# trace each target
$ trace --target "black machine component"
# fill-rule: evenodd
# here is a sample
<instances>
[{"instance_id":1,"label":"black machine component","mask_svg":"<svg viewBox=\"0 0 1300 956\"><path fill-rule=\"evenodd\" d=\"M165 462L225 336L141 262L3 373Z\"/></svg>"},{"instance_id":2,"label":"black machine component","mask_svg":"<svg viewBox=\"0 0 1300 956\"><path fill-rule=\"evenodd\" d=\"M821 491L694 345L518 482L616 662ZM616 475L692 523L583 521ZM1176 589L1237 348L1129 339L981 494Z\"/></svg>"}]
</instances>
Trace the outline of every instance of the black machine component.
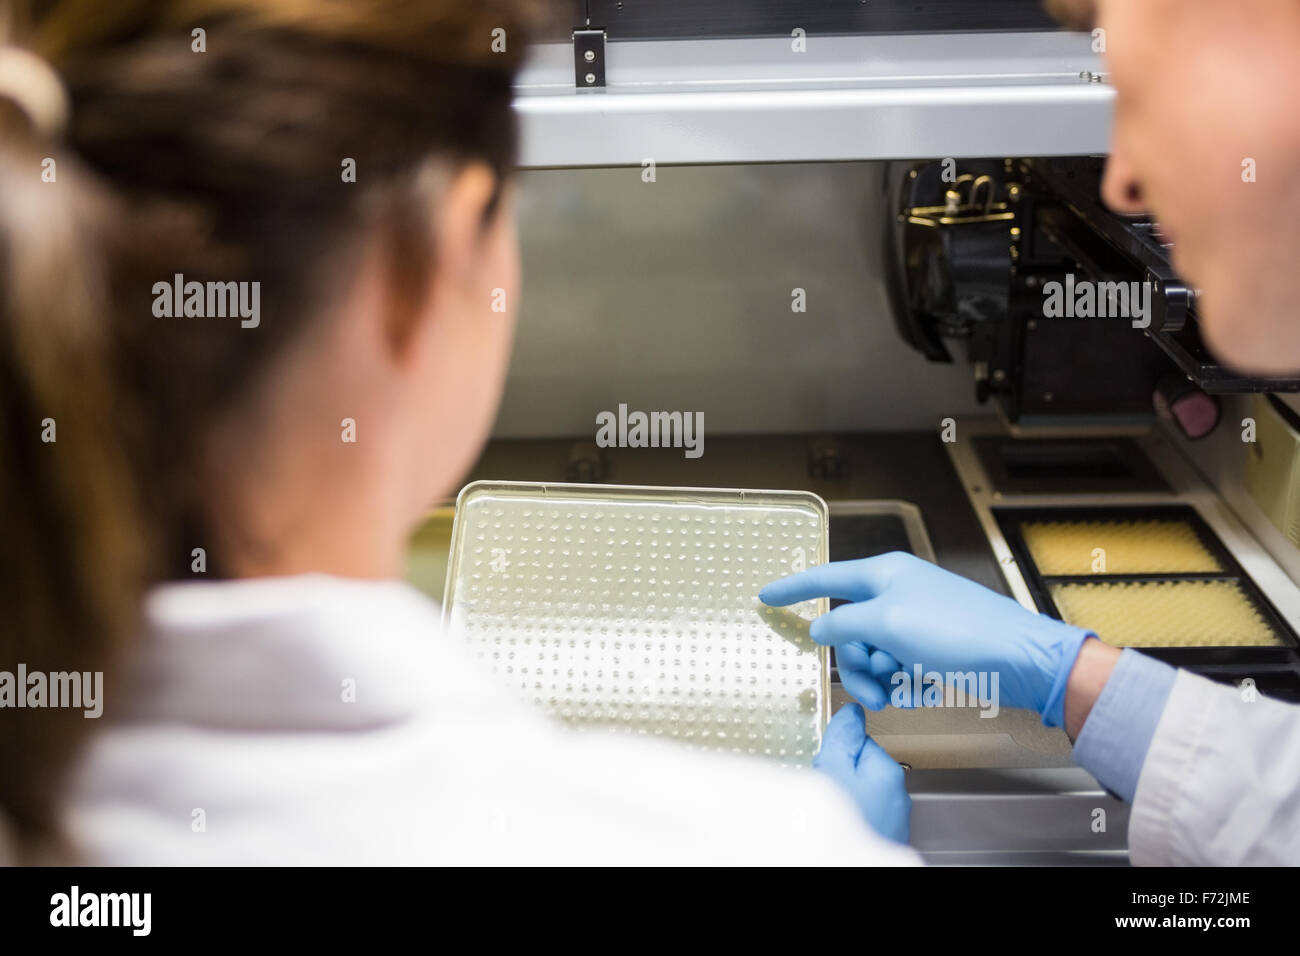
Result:
<instances>
[{"instance_id":1,"label":"black machine component","mask_svg":"<svg viewBox=\"0 0 1300 956\"><path fill-rule=\"evenodd\" d=\"M1198 332L1196 294L1176 275L1156 224L1148 218L1112 214L1099 199L1103 161L1094 157L1058 159L920 163L893 167L889 180L895 217L887 223L888 285L902 338L933 361L950 361L946 340L964 340L981 401L995 399L1011 422L1052 424L1081 418L1112 422L1149 418L1158 385L1167 393L1170 373L1184 376L1190 387L1209 393L1300 391L1300 378L1252 379L1220 366L1206 350Z\"/></svg>"},{"instance_id":2,"label":"black machine component","mask_svg":"<svg viewBox=\"0 0 1300 956\"><path fill-rule=\"evenodd\" d=\"M588 23L605 27L613 39L734 38L752 36L789 36L792 28L801 27L809 34L882 34L1035 30L1054 30L1060 26L1046 14L1040 0L924 0L776 0L586 0L580 6Z\"/></svg>"},{"instance_id":3,"label":"black machine component","mask_svg":"<svg viewBox=\"0 0 1300 956\"><path fill-rule=\"evenodd\" d=\"M580 29L573 32L575 74L575 88L580 89L599 89L605 87L606 39L605 31L597 29Z\"/></svg>"},{"instance_id":4,"label":"black machine component","mask_svg":"<svg viewBox=\"0 0 1300 956\"><path fill-rule=\"evenodd\" d=\"M898 210L897 220L884 219L885 247L895 259L885 276L899 330L904 340L935 362L952 361L943 339L969 335L969 331L1008 313L1008 238L1018 213L1004 200L997 197L1005 164L991 161L969 163L959 175L954 159L939 163L916 165L891 185L890 208Z\"/></svg>"},{"instance_id":5,"label":"black machine component","mask_svg":"<svg viewBox=\"0 0 1300 956\"><path fill-rule=\"evenodd\" d=\"M773 0L563 0L556 4L555 16L541 27L539 40L556 41L571 35L575 58L575 90L605 88L605 41L705 39L737 39L767 37L790 37L797 27L809 35L884 35L1037 31L1059 30L1061 26L1045 13L1040 0L985 0L977 5L965 0Z\"/></svg>"},{"instance_id":6,"label":"black machine component","mask_svg":"<svg viewBox=\"0 0 1300 956\"><path fill-rule=\"evenodd\" d=\"M976 453L993 489L1004 495L1034 494L1047 495L1126 493L1168 493L1172 490L1131 438L1088 439L1030 439L988 435L974 439Z\"/></svg>"}]
</instances>

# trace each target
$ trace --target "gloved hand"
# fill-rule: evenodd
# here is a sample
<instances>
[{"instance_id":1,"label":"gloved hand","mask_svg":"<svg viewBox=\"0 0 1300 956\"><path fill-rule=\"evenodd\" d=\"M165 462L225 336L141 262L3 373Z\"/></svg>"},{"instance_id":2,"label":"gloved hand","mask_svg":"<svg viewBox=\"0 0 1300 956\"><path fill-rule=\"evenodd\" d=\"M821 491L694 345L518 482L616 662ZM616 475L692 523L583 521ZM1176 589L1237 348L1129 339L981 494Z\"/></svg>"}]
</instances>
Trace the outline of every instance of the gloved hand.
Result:
<instances>
[{"instance_id":1,"label":"gloved hand","mask_svg":"<svg viewBox=\"0 0 1300 956\"><path fill-rule=\"evenodd\" d=\"M1065 687L1078 652L1090 632L1024 609L1017 602L906 553L896 552L875 557L818 566L769 584L759 595L767 605L784 606L825 596L856 602L835 608L812 623L810 634L817 643L835 646L841 675L847 690L872 709L883 707L890 697L890 678L900 665L909 671L918 664L927 672L982 672L999 674L999 705L1034 709L1048 726L1063 726Z\"/></svg>"},{"instance_id":2,"label":"gloved hand","mask_svg":"<svg viewBox=\"0 0 1300 956\"><path fill-rule=\"evenodd\" d=\"M864 712L859 705L849 704L839 710L827 725L821 749L813 761L813 767L828 775L848 791L871 826L885 838L905 844L909 836L911 801L905 785L903 768L866 734Z\"/></svg>"}]
</instances>

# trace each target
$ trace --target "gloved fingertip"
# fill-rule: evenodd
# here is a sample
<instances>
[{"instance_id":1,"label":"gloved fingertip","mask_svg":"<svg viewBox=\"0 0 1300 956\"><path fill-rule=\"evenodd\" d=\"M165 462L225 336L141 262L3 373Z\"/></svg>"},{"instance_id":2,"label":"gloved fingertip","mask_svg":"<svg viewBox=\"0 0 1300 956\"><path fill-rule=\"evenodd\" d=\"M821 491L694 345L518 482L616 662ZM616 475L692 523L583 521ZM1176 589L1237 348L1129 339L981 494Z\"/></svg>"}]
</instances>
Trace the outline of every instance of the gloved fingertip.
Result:
<instances>
[{"instance_id":1,"label":"gloved fingertip","mask_svg":"<svg viewBox=\"0 0 1300 956\"><path fill-rule=\"evenodd\" d=\"M882 650L872 650L870 657L870 669L875 677L887 677L900 670L900 665L892 655Z\"/></svg>"},{"instance_id":2,"label":"gloved fingertip","mask_svg":"<svg viewBox=\"0 0 1300 956\"><path fill-rule=\"evenodd\" d=\"M813 767L828 774L844 783L852 778L864 735L862 720L849 705L834 713L827 725L822 737L821 747L811 763Z\"/></svg>"},{"instance_id":3,"label":"gloved fingertip","mask_svg":"<svg viewBox=\"0 0 1300 956\"><path fill-rule=\"evenodd\" d=\"M761 588L758 596L760 601L768 606L779 607L788 606L809 599L814 595L806 593L811 587L810 573L816 569L809 569L769 582Z\"/></svg>"},{"instance_id":4,"label":"gloved fingertip","mask_svg":"<svg viewBox=\"0 0 1300 956\"><path fill-rule=\"evenodd\" d=\"M850 703L839 709L831 718L823 735L823 751L829 746L836 749L850 751L855 758L865 737L865 716L861 706L855 703Z\"/></svg>"},{"instance_id":5,"label":"gloved fingertip","mask_svg":"<svg viewBox=\"0 0 1300 956\"><path fill-rule=\"evenodd\" d=\"M871 658L869 649L859 642L850 642L841 643L836 649L836 659L838 667L841 672L852 670L867 672L871 666Z\"/></svg>"},{"instance_id":6,"label":"gloved fingertip","mask_svg":"<svg viewBox=\"0 0 1300 956\"><path fill-rule=\"evenodd\" d=\"M864 672L848 671L841 671L841 679L846 691L853 697L858 704L872 711L880 711L887 705L887 696L881 686L868 674Z\"/></svg>"},{"instance_id":7,"label":"gloved fingertip","mask_svg":"<svg viewBox=\"0 0 1300 956\"><path fill-rule=\"evenodd\" d=\"M833 714L828 724L828 729L845 725L852 726L852 721L854 717L860 716L860 707L855 703L850 702L839 709Z\"/></svg>"}]
</instances>

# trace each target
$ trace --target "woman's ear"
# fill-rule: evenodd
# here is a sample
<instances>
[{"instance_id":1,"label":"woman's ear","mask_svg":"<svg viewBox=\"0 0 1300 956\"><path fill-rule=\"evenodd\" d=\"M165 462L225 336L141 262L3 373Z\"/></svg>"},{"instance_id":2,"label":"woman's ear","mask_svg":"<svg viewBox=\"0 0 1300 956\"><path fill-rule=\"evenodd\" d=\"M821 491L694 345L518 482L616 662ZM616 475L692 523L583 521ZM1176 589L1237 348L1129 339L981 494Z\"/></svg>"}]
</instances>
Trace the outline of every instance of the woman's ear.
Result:
<instances>
[{"instance_id":1,"label":"woman's ear","mask_svg":"<svg viewBox=\"0 0 1300 956\"><path fill-rule=\"evenodd\" d=\"M448 180L430 175L430 188L418 190L419 198L391 211L386 252L389 291L385 322L385 335L397 361L403 361L422 324L438 320L439 315L462 300L474 286L485 230L484 217L497 189L497 177L484 163L474 163L456 170Z\"/></svg>"},{"instance_id":2,"label":"woman's ear","mask_svg":"<svg viewBox=\"0 0 1300 956\"><path fill-rule=\"evenodd\" d=\"M498 191L497 177L488 166L480 162L460 168L438 202L435 216L438 257L441 262L445 262L452 277L464 277L471 274L480 257L488 209Z\"/></svg>"}]
</instances>

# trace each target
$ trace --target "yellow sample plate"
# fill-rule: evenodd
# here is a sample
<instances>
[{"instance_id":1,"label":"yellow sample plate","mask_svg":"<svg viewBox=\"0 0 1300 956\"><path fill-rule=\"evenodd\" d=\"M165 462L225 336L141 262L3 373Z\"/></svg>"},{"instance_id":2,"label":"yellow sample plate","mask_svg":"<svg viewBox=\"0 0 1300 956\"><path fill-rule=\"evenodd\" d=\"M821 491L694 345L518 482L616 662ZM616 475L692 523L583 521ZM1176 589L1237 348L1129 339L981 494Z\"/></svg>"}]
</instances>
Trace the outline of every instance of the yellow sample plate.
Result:
<instances>
[{"instance_id":1,"label":"yellow sample plate","mask_svg":"<svg viewBox=\"0 0 1300 956\"><path fill-rule=\"evenodd\" d=\"M1284 643L1236 581L1188 581L1068 583L1050 584L1050 593L1064 621L1093 631L1104 641L1118 647L1278 646Z\"/></svg>"},{"instance_id":2,"label":"yellow sample plate","mask_svg":"<svg viewBox=\"0 0 1300 956\"><path fill-rule=\"evenodd\" d=\"M1033 521L1021 524L1021 534L1039 572L1045 576L1068 576L1112 574L1218 573L1224 570L1220 562L1201 540L1190 523L1184 520Z\"/></svg>"}]
</instances>

